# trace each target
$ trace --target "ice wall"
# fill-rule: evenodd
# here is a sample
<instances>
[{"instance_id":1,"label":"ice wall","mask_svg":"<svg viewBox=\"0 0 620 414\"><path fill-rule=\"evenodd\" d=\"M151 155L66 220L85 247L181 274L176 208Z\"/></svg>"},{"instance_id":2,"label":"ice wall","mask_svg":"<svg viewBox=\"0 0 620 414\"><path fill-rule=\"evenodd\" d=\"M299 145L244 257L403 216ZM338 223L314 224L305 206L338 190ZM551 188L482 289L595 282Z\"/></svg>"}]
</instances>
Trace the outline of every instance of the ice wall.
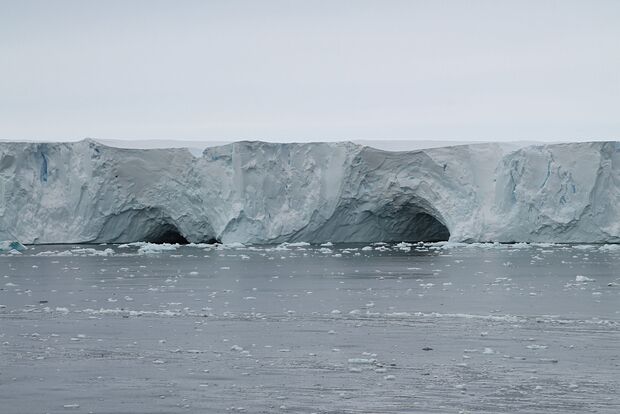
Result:
<instances>
[{"instance_id":1,"label":"ice wall","mask_svg":"<svg viewBox=\"0 0 620 414\"><path fill-rule=\"evenodd\" d=\"M183 239L194 242L218 240L225 242L344 241L449 240L457 241L620 242L620 141L530 146L516 150L496 144L467 145L406 152L389 152L348 143L274 144L259 142L240 142L206 149L198 158L185 149L121 149L86 140L75 143L0 143L0 239L14 239L26 243L52 243L156 241Z\"/></svg>"}]
</instances>

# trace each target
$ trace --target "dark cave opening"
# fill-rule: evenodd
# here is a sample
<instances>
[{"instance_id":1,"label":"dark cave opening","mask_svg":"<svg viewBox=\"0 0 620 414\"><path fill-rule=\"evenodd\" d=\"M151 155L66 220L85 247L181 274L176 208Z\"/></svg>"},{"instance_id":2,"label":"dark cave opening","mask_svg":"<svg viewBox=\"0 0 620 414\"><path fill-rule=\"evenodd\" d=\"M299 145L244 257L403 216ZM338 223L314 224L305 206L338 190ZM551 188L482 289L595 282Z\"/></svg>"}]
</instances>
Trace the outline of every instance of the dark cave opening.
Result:
<instances>
[{"instance_id":1,"label":"dark cave opening","mask_svg":"<svg viewBox=\"0 0 620 414\"><path fill-rule=\"evenodd\" d=\"M408 231L404 234L412 239L406 241L420 241L429 242L448 241L450 237L450 232L446 226L436 218L429 214L425 213L417 213L410 222L408 226Z\"/></svg>"},{"instance_id":2,"label":"dark cave opening","mask_svg":"<svg viewBox=\"0 0 620 414\"><path fill-rule=\"evenodd\" d=\"M403 208L385 211L380 216L379 214L377 223L379 230L374 238L384 241L429 242L448 241L450 237L450 233L446 225L435 216L421 209L415 205L408 205Z\"/></svg>"},{"instance_id":3,"label":"dark cave opening","mask_svg":"<svg viewBox=\"0 0 620 414\"><path fill-rule=\"evenodd\" d=\"M165 243L174 244L189 244L189 242L180 232L173 224L166 223L153 230L153 231L144 238L144 241L152 243L161 244Z\"/></svg>"},{"instance_id":4,"label":"dark cave opening","mask_svg":"<svg viewBox=\"0 0 620 414\"><path fill-rule=\"evenodd\" d=\"M395 242L435 242L448 241L451 236L448 225L440 212L427 202L414 200L386 200L386 202L368 209L366 205L352 205L336 210L328 220L320 227L310 233L312 240L342 243ZM296 235L296 240L304 240L305 234Z\"/></svg>"}]
</instances>

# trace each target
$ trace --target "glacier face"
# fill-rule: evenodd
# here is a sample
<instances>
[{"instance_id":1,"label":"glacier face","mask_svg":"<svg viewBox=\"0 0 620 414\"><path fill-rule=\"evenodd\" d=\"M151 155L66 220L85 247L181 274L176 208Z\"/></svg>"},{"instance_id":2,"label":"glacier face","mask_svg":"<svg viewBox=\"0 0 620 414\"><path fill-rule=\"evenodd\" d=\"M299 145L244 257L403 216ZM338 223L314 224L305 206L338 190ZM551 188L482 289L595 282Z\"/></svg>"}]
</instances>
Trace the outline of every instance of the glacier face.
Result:
<instances>
[{"instance_id":1,"label":"glacier face","mask_svg":"<svg viewBox=\"0 0 620 414\"><path fill-rule=\"evenodd\" d=\"M0 240L18 240L24 243L63 243L157 241L276 243L288 241L345 242L440 240L462 241L619 243L620 239L620 142L597 142L530 146L515 150L498 144L477 144L404 152L389 152L349 143L277 144L245 141L206 149L198 158L185 149L124 149L105 146L91 139L73 143L0 143Z\"/></svg>"}]
</instances>

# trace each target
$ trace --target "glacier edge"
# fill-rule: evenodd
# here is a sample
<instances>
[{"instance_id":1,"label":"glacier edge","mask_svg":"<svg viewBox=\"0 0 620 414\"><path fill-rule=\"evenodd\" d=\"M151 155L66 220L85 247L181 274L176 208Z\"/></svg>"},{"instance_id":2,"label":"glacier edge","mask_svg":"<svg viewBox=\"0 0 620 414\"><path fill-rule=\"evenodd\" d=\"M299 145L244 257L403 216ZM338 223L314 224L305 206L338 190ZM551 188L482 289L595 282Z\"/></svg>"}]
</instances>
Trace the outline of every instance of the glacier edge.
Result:
<instances>
[{"instance_id":1,"label":"glacier edge","mask_svg":"<svg viewBox=\"0 0 620 414\"><path fill-rule=\"evenodd\" d=\"M526 146L517 150L497 144L476 144L402 152L384 151L347 142L334 143L278 144L246 141L208 148L198 158L185 149L124 149L105 146L91 139L73 143L0 143L0 240L17 240L27 244L50 243L116 243L171 240L270 243L290 241L325 242L348 242L442 240L473 242L551 242L620 243L620 141Z\"/></svg>"}]
</instances>

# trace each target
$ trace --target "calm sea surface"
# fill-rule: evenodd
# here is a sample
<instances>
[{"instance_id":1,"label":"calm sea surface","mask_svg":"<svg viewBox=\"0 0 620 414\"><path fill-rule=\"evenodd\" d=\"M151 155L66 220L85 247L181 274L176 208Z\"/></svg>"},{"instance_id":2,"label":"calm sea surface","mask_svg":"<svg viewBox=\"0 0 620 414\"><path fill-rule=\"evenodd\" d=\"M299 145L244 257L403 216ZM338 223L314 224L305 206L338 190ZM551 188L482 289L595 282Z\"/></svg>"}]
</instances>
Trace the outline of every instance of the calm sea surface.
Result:
<instances>
[{"instance_id":1,"label":"calm sea surface","mask_svg":"<svg viewBox=\"0 0 620 414\"><path fill-rule=\"evenodd\" d=\"M0 413L43 413L479 413L620 413L620 246L499 245L386 245L210 247L204 246L90 245L35 246L18 255L0 255Z\"/></svg>"}]
</instances>

